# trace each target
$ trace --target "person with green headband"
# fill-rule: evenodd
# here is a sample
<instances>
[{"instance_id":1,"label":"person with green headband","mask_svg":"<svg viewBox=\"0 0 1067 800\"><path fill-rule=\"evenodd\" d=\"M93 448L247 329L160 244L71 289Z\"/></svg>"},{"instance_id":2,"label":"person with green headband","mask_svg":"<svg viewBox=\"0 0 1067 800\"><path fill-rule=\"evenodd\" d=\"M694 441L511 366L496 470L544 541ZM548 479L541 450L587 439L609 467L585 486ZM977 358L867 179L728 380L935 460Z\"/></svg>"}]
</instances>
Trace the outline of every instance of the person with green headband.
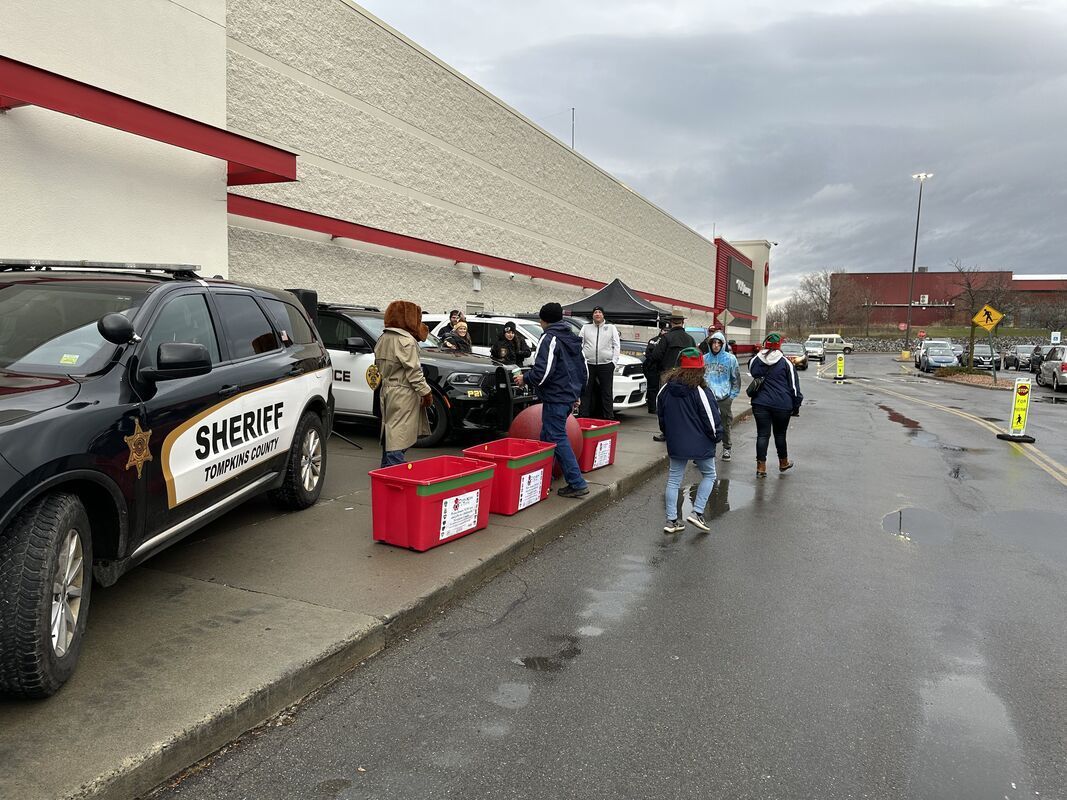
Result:
<instances>
[{"instance_id":1,"label":"person with green headband","mask_svg":"<svg viewBox=\"0 0 1067 800\"><path fill-rule=\"evenodd\" d=\"M756 451L758 478L765 478L768 445L772 435L779 460L779 472L785 472L795 466L788 458L786 434L791 416L798 416L803 397L797 372L791 361L783 356L780 349L783 338L781 334L772 331L764 340L763 347L750 362L749 369L754 382L759 382L755 392L749 387L753 415L757 428Z\"/></svg>"}]
</instances>

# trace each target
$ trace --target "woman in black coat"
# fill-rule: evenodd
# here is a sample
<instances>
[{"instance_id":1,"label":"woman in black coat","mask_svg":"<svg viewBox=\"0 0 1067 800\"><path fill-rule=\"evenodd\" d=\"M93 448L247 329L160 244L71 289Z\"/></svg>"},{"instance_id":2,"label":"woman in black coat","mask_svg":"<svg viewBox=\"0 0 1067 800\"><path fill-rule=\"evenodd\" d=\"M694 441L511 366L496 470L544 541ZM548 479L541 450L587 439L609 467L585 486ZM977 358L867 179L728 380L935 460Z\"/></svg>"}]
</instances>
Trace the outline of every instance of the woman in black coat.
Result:
<instances>
[{"instance_id":1,"label":"woman in black coat","mask_svg":"<svg viewBox=\"0 0 1067 800\"><path fill-rule=\"evenodd\" d=\"M494 345L492 351L492 357L502 363L522 367L526 359L532 354L524 338L517 331L516 325L512 322L506 322L502 333Z\"/></svg>"},{"instance_id":2,"label":"woman in black coat","mask_svg":"<svg viewBox=\"0 0 1067 800\"><path fill-rule=\"evenodd\" d=\"M452 330L445 334L442 339L442 343L445 348L457 352L472 353L472 344L469 336L467 323L463 321L459 321L454 325Z\"/></svg>"}]
</instances>

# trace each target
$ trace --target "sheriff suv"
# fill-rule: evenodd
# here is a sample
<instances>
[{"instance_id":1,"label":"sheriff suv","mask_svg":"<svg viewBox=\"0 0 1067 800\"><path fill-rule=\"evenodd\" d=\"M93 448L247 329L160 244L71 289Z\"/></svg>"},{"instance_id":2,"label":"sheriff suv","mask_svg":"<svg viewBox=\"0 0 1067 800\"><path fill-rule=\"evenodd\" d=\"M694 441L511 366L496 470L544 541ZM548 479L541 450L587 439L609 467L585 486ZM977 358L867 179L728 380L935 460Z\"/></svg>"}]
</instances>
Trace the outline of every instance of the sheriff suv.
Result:
<instances>
[{"instance_id":1,"label":"sheriff suv","mask_svg":"<svg viewBox=\"0 0 1067 800\"><path fill-rule=\"evenodd\" d=\"M514 386L510 368L482 355L458 353L441 347L436 337L431 333L425 342L420 343L420 364L433 393L433 404L428 409L430 434L417 440L416 447L436 447L451 433L462 429L506 431L516 413L537 401L530 387ZM384 329L384 314L376 307L322 303L318 307L318 326L332 359L336 412L339 419L373 421L378 414L375 393L378 385L373 349Z\"/></svg>"},{"instance_id":2,"label":"sheriff suv","mask_svg":"<svg viewBox=\"0 0 1067 800\"><path fill-rule=\"evenodd\" d=\"M303 309L290 293L198 277L191 267L131 266L0 262L0 692L27 698L53 695L71 675L81 650L94 580L106 587L139 563L256 494L267 491L284 507L301 510L317 502L326 473L325 441L331 426L331 372L328 354Z\"/></svg>"}]
</instances>

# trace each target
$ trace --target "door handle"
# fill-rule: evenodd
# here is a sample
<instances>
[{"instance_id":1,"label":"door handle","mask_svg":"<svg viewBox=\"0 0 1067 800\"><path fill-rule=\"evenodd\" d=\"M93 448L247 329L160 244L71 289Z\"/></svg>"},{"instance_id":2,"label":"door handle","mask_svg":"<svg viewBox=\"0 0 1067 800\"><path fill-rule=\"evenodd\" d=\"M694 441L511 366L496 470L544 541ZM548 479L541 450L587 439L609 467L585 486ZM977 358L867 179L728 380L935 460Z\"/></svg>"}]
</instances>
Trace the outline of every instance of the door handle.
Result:
<instances>
[{"instance_id":1,"label":"door handle","mask_svg":"<svg viewBox=\"0 0 1067 800\"><path fill-rule=\"evenodd\" d=\"M229 397L234 395L239 392L241 387L237 385L228 385L223 387L219 390L218 394L223 397Z\"/></svg>"}]
</instances>

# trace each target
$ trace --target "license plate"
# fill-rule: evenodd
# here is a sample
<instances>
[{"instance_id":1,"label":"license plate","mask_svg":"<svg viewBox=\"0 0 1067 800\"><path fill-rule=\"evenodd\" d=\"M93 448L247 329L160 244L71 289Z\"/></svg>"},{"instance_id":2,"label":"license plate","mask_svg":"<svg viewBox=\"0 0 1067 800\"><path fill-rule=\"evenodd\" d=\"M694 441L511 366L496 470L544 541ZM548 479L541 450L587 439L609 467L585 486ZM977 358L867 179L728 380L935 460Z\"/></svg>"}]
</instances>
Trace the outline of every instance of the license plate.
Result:
<instances>
[{"instance_id":1,"label":"license plate","mask_svg":"<svg viewBox=\"0 0 1067 800\"><path fill-rule=\"evenodd\" d=\"M647 382L641 382L639 386L639 391L646 391L647 389Z\"/></svg>"},{"instance_id":2,"label":"license plate","mask_svg":"<svg viewBox=\"0 0 1067 800\"><path fill-rule=\"evenodd\" d=\"M471 389L473 390L468 390L467 395L470 398L479 398L483 397L483 391L480 389Z\"/></svg>"}]
</instances>

